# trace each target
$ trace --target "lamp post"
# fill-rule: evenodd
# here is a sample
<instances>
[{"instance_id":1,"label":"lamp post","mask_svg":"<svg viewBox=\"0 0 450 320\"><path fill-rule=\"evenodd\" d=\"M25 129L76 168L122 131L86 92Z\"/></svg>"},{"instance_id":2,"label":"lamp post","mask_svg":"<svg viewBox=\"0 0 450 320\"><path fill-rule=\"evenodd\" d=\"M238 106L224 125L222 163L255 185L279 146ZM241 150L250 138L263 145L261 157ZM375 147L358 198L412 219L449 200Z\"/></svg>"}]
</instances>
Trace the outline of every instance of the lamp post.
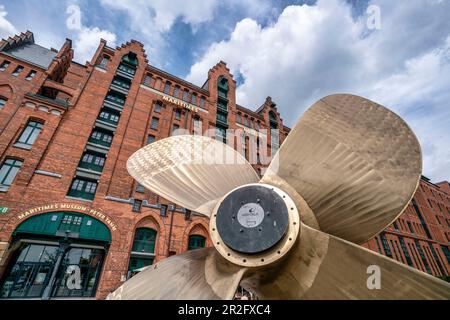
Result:
<instances>
[{"instance_id":1,"label":"lamp post","mask_svg":"<svg viewBox=\"0 0 450 320\"><path fill-rule=\"evenodd\" d=\"M70 235L70 230L66 230L64 239L60 241L60 242L57 254L57 259L52 271L52 273L48 283L44 291L42 296L42 300L49 300L51 296L52 291L56 278L56 276L62 262L62 260L66 251L70 244L70 240L68 239L69 233Z\"/></svg>"}]
</instances>

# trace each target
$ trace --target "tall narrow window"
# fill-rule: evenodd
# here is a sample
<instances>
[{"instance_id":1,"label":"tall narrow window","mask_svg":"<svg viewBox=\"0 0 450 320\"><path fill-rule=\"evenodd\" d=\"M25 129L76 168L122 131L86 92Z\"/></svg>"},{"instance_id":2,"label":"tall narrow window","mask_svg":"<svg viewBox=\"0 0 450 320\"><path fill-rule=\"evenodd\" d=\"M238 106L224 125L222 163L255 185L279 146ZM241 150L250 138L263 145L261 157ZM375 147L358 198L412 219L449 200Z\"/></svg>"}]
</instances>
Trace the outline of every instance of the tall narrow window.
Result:
<instances>
[{"instance_id":1,"label":"tall narrow window","mask_svg":"<svg viewBox=\"0 0 450 320\"><path fill-rule=\"evenodd\" d=\"M181 118L181 111L180 109L176 109L175 112L175 118L176 120L180 120Z\"/></svg>"},{"instance_id":2,"label":"tall narrow window","mask_svg":"<svg viewBox=\"0 0 450 320\"><path fill-rule=\"evenodd\" d=\"M147 145L153 143L155 140L155 136L151 135L150 134L147 138Z\"/></svg>"},{"instance_id":3,"label":"tall narrow window","mask_svg":"<svg viewBox=\"0 0 450 320\"><path fill-rule=\"evenodd\" d=\"M171 83L167 81L165 84L164 89L164 93L169 94L171 85Z\"/></svg>"},{"instance_id":4,"label":"tall narrow window","mask_svg":"<svg viewBox=\"0 0 450 320\"><path fill-rule=\"evenodd\" d=\"M106 68L109 61L109 57L107 56L103 56L101 60L99 65L104 68Z\"/></svg>"},{"instance_id":5,"label":"tall narrow window","mask_svg":"<svg viewBox=\"0 0 450 320\"><path fill-rule=\"evenodd\" d=\"M176 132L179 128L179 125L175 124L173 124L171 135L177 134L176 133Z\"/></svg>"},{"instance_id":6,"label":"tall narrow window","mask_svg":"<svg viewBox=\"0 0 450 320\"><path fill-rule=\"evenodd\" d=\"M152 84L152 79L153 79L151 74L147 74L144 79L144 85L149 86L153 85Z\"/></svg>"},{"instance_id":7,"label":"tall narrow window","mask_svg":"<svg viewBox=\"0 0 450 320\"><path fill-rule=\"evenodd\" d=\"M151 123L151 129L156 130L158 129L159 121L159 119L154 117L153 116Z\"/></svg>"},{"instance_id":8,"label":"tall narrow window","mask_svg":"<svg viewBox=\"0 0 450 320\"><path fill-rule=\"evenodd\" d=\"M407 222L408 227L410 231L410 232L414 234L414 230L410 222L408 220Z\"/></svg>"},{"instance_id":9,"label":"tall narrow window","mask_svg":"<svg viewBox=\"0 0 450 320\"><path fill-rule=\"evenodd\" d=\"M141 200L134 199L132 209L133 212L141 212L141 208L142 202Z\"/></svg>"},{"instance_id":10,"label":"tall narrow window","mask_svg":"<svg viewBox=\"0 0 450 320\"><path fill-rule=\"evenodd\" d=\"M242 115L238 114L236 116L236 121L237 123L241 123L242 119L241 120L241 116Z\"/></svg>"},{"instance_id":11,"label":"tall narrow window","mask_svg":"<svg viewBox=\"0 0 450 320\"><path fill-rule=\"evenodd\" d=\"M383 248L385 252L386 256L393 258L392 257L392 253L391 251L385 235L384 233L381 233L380 236L382 242Z\"/></svg>"},{"instance_id":12,"label":"tall narrow window","mask_svg":"<svg viewBox=\"0 0 450 320\"><path fill-rule=\"evenodd\" d=\"M179 94L180 88L177 84L174 89L173 95L174 97L179 98Z\"/></svg>"},{"instance_id":13,"label":"tall narrow window","mask_svg":"<svg viewBox=\"0 0 450 320\"><path fill-rule=\"evenodd\" d=\"M202 96L200 98L200 106L201 108L205 108L205 98L206 97Z\"/></svg>"},{"instance_id":14,"label":"tall narrow window","mask_svg":"<svg viewBox=\"0 0 450 320\"><path fill-rule=\"evenodd\" d=\"M197 96L194 92L191 97L191 103L195 105L197 105Z\"/></svg>"},{"instance_id":15,"label":"tall narrow window","mask_svg":"<svg viewBox=\"0 0 450 320\"><path fill-rule=\"evenodd\" d=\"M7 191L13 182L15 178L23 163L23 161L14 159L6 159L0 169L0 191Z\"/></svg>"},{"instance_id":16,"label":"tall narrow window","mask_svg":"<svg viewBox=\"0 0 450 320\"><path fill-rule=\"evenodd\" d=\"M422 248L418 240L416 238L414 241L418 252L427 272L427 273L432 274L430 267L424 253Z\"/></svg>"},{"instance_id":17,"label":"tall narrow window","mask_svg":"<svg viewBox=\"0 0 450 320\"><path fill-rule=\"evenodd\" d=\"M29 146L33 145L42 129L43 126L42 123L35 121L29 121L26 127L23 131L17 142L18 143Z\"/></svg>"},{"instance_id":18,"label":"tall narrow window","mask_svg":"<svg viewBox=\"0 0 450 320\"><path fill-rule=\"evenodd\" d=\"M10 62L6 60L0 65L0 71L5 71L8 67L10 64Z\"/></svg>"},{"instance_id":19,"label":"tall narrow window","mask_svg":"<svg viewBox=\"0 0 450 320\"><path fill-rule=\"evenodd\" d=\"M19 65L20 66L17 66L15 70L14 70L12 74L13 76L17 76L23 71L24 67Z\"/></svg>"},{"instance_id":20,"label":"tall narrow window","mask_svg":"<svg viewBox=\"0 0 450 320\"><path fill-rule=\"evenodd\" d=\"M163 217L167 216L167 205L161 204L160 209L160 215Z\"/></svg>"},{"instance_id":21,"label":"tall narrow window","mask_svg":"<svg viewBox=\"0 0 450 320\"><path fill-rule=\"evenodd\" d=\"M37 72L33 70L31 70L26 77L25 80L30 81L35 77Z\"/></svg>"},{"instance_id":22,"label":"tall narrow window","mask_svg":"<svg viewBox=\"0 0 450 320\"><path fill-rule=\"evenodd\" d=\"M158 102L154 103L154 112L159 113L161 112L161 102L157 101Z\"/></svg>"},{"instance_id":23,"label":"tall narrow window","mask_svg":"<svg viewBox=\"0 0 450 320\"><path fill-rule=\"evenodd\" d=\"M183 100L187 102L189 101L188 98L189 94L189 90L187 89L186 88L183 92Z\"/></svg>"}]
</instances>

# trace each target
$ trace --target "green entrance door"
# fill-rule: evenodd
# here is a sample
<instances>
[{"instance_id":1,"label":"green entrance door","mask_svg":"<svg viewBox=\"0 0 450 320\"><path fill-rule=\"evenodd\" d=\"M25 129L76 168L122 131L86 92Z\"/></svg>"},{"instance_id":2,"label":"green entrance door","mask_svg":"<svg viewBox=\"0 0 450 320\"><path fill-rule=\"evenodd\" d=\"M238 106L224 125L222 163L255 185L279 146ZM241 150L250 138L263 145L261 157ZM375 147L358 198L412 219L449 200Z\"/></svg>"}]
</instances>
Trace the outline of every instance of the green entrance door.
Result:
<instances>
[{"instance_id":1,"label":"green entrance door","mask_svg":"<svg viewBox=\"0 0 450 320\"><path fill-rule=\"evenodd\" d=\"M21 223L13 233L13 243L19 248L14 251L3 277L0 281L0 298L40 298L47 299L51 297L95 297L96 289L107 247L111 241L111 235L106 225L90 216L71 212L53 212L34 216Z\"/></svg>"}]
</instances>

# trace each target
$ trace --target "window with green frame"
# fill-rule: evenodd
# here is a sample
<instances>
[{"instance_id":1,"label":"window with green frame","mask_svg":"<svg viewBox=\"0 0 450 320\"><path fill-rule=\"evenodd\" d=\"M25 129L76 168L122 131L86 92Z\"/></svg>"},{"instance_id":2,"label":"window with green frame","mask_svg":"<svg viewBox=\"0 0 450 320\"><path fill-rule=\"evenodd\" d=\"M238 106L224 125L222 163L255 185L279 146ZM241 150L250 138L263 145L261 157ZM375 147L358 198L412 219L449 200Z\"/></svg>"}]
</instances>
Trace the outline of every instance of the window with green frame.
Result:
<instances>
[{"instance_id":1,"label":"window with green frame","mask_svg":"<svg viewBox=\"0 0 450 320\"><path fill-rule=\"evenodd\" d=\"M0 191L6 191L11 185L15 178L23 163L23 161L14 159L6 159L0 169Z\"/></svg>"},{"instance_id":2,"label":"window with green frame","mask_svg":"<svg viewBox=\"0 0 450 320\"><path fill-rule=\"evenodd\" d=\"M80 162L79 167L99 172L101 172L103 168L106 158L102 155L91 152L85 152L82 157Z\"/></svg>"},{"instance_id":3,"label":"window with green frame","mask_svg":"<svg viewBox=\"0 0 450 320\"><path fill-rule=\"evenodd\" d=\"M35 121L29 121L26 126L16 143L18 143L30 146L33 145L42 129L43 125L42 123Z\"/></svg>"},{"instance_id":4,"label":"window with green frame","mask_svg":"<svg viewBox=\"0 0 450 320\"><path fill-rule=\"evenodd\" d=\"M79 232L81 227L82 219L83 218L81 215L71 214L65 214L62 219L58 228L58 230L62 231Z\"/></svg>"},{"instance_id":5,"label":"window with green frame","mask_svg":"<svg viewBox=\"0 0 450 320\"><path fill-rule=\"evenodd\" d=\"M190 235L189 237L188 246L188 250L192 250L202 248L204 248L206 244L206 238L200 235Z\"/></svg>"},{"instance_id":6,"label":"window with green frame","mask_svg":"<svg viewBox=\"0 0 450 320\"><path fill-rule=\"evenodd\" d=\"M130 81L121 77L116 76L113 80L112 83L113 84L126 90L129 90L131 86L131 85Z\"/></svg>"},{"instance_id":7,"label":"window with green frame","mask_svg":"<svg viewBox=\"0 0 450 320\"><path fill-rule=\"evenodd\" d=\"M92 200L94 199L97 186L97 182L84 179L76 177L73 181L70 189L68 193L68 196L85 199L88 200Z\"/></svg>"},{"instance_id":8,"label":"window with green frame","mask_svg":"<svg viewBox=\"0 0 450 320\"><path fill-rule=\"evenodd\" d=\"M125 103L125 99L124 97L119 95L120 94L115 94L111 92L106 96L105 100L109 101L113 103L115 103L121 106L123 106Z\"/></svg>"},{"instance_id":9,"label":"window with green frame","mask_svg":"<svg viewBox=\"0 0 450 320\"><path fill-rule=\"evenodd\" d=\"M90 142L97 144L103 145L108 147L111 145L113 137L112 134L106 133L108 132L101 131L97 129L94 129L94 130L91 134L89 141Z\"/></svg>"},{"instance_id":10,"label":"window with green frame","mask_svg":"<svg viewBox=\"0 0 450 320\"><path fill-rule=\"evenodd\" d=\"M152 257L148 258L134 257L130 257L129 268L129 270L131 273L130 277L137 273L139 269L153 264L154 258Z\"/></svg>"},{"instance_id":11,"label":"window with green frame","mask_svg":"<svg viewBox=\"0 0 450 320\"><path fill-rule=\"evenodd\" d=\"M99 113L98 119L112 124L117 125L118 122L120 117L120 114L111 111L103 110Z\"/></svg>"},{"instance_id":12,"label":"window with green frame","mask_svg":"<svg viewBox=\"0 0 450 320\"><path fill-rule=\"evenodd\" d=\"M137 228L135 232L134 240L133 243L132 252L147 253L154 253L157 233L154 229L146 228Z\"/></svg>"}]
</instances>

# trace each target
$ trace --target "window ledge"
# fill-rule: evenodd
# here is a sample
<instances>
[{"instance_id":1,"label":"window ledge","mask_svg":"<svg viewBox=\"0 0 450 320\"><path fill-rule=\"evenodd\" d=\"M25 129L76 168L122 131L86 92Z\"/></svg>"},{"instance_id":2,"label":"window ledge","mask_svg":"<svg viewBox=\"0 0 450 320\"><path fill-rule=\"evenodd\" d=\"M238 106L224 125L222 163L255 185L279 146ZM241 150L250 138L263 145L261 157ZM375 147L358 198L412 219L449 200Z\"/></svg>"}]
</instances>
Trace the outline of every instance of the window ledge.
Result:
<instances>
[{"instance_id":1,"label":"window ledge","mask_svg":"<svg viewBox=\"0 0 450 320\"><path fill-rule=\"evenodd\" d=\"M66 196L67 199L78 200L88 202L93 202L93 200L86 199L77 197L70 196Z\"/></svg>"},{"instance_id":2,"label":"window ledge","mask_svg":"<svg viewBox=\"0 0 450 320\"><path fill-rule=\"evenodd\" d=\"M5 193L9 190L9 186L0 185L0 192L5 192Z\"/></svg>"},{"instance_id":3,"label":"window ledge","mask_svg":"<svg viewBox=\"0 0 450 320\"><path fill-rule=\"evenodd\" d=\"M12 146L14 147L21 148L19 149L31 150L32 146L33 145L30 145L18 142L19 143L16 143Z\"/></svg>"}]
</instances>

